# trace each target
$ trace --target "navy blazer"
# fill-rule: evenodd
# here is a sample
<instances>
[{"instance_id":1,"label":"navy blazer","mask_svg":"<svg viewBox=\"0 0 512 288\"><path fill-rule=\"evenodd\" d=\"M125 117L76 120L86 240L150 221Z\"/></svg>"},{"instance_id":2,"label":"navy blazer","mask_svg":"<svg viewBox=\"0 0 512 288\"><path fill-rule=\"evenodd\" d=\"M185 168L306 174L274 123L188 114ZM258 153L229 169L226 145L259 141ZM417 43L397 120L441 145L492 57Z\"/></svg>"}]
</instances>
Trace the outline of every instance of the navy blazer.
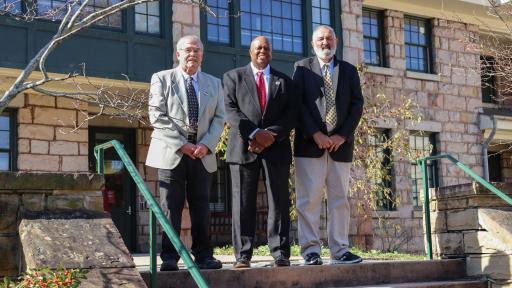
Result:
<instances>
[{"instance_id":1,"label":"navy blazer","mask_svg":"<svg viewBox=\"0 0 512 288\"><path fill-rule=\"evenodd\" d=\"M346 142L335 152L330 153L331 158L335 161L342 162L351 162L353 158L354 140L354 132L358 125L362 114L364 102L360 85L360 81L356 67L347 62L334 59L333 85L336 92L336 101L337 121L335 127L331 133L327 133L327 127L320 111L325 111L324 84L323 78L321 74L320 64L316 56L295 62L295 68L293 79L299 100L299 120L295 132L294 149L296 157L303 157L316 158L320 157L325 153L324 149L319 149L312 136L315 133L319 131L327 135L337 134L346 138Z\"/></svg>"},{"instance_id":2,"label":"navy blazer","mask_svg":"<svg viewBox=\"0 0 512 288\"><path fill-rule=\"evenodd\" d=\"M289 136L296 123L296 106L293 98L293 83L290 77L270 67L269 93L264 112L261 112L255 79L250 64L243 67L234 69L225 73L223 79L227 122L230 126L226 155L226 162L231 163L243 164L255 161L258 156L277 164L290 164L292 156ZM250 134L257 128L270 130L277 134L276 141L259 155L248 151L249 139Z\"/></svg>"}]
</instances>

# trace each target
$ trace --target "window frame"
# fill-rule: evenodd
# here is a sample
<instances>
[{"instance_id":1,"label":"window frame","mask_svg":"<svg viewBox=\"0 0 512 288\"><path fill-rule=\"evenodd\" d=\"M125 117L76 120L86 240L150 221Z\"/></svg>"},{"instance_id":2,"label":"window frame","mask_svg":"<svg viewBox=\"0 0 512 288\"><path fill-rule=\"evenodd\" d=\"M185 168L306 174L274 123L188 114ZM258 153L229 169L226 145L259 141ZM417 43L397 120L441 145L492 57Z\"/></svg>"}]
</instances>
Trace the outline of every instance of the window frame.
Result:
<instances>
[{"instance_id":1,"label":"window frame","mask_svg":"<svg viewBox=\"0 0 512 288\"><path fill-rule=\"evenodd\" d=\"M490 74L491 73L495 73L495 58L491 56L487 55L480 55L481 81L481 97L482 103L498 104L498 102L495 97L497 96L497 80L495 74L486 79L483 78L482 75L484 69L488 69L487 71L491 70ZM492 65L486 66L482 66L482 60L488 63L492 63ZM489 95L487 95L487 90L491 90L489 91ZM487 87L484 87L484 83L485 85Z\"/></svg>"},{"instance_id":2,"label":"window frame","mask_svg":"<svg viewBox=\"0 0 512 288\"><path fill-rule=\"evenodd\" d=\"M230 17L229 26L230 39L229 43L212 42L208 41L207 26L207 15L203 11L200 16L200 31L201 39L205 45L205 49L219 52L228 49L230 53L234 54L243 53L243 55L248 55L247 51L249 47L241 44L241 22L240 17ZM302 6L303 40L303 50L301 54L278 50L272 50L273 55L276 60L289 61L296 61L297 57L309 57L314 55L311 46L311 41L313 29L312 24L312 0L306 0L302 2ZM343 47L343 40L341 26L341 18L334 15L341 15L341 3L338 1L330 1L330 6L331 16L330 14L331 27L335 30L338 41L337 52L336 54L338 59L342 59ZM229 10L230 15L236 15L240 10L240 0L233 0L229 2Z\"/></svg>"},{"instance_id":3,"label":"window frame","mask_svg":"<svg viewBox=\"0 0 512 288\"><path fill-rule=\"evenodd\" d=\"M409 15L404 15L404 26L403 30L404 34L404 47L405 51L406 71L410 71L415 72L431 74L433 73L433 55L432 36L432 32L431 19ZM414 43L407 43L405 40L405 20L407 19L415 20L424 22L425 26L425 45L422 45ZM425 66L426 70L419 70L407 68L407 58L408 60L407 51L407 45L412 45L418 47L425 47L427 56L426 54L425 61L427 62Z\"/></svg>"},{"instance_id":4,"label":"window frame","mask_svg":"<svg viewBox=\"0 0 512 288\"><path fill-rule=\"evenodd\" d=\"M363 25L363 54L365 50L364 43L364 39L367 38L378 40L377 41L380 49L379 54L380 59L379 64L368 63L365 58L364 63L367 65L381 67L387 67L386 48L385 41L384 16L384 11L382 10L375 9L363 7L363 18L364 16L364 12L376 13L377 17L377 23L379 30L378 37L380 38L366 37L364 34L364 22Z\"/></svg>"},{"instance_id":5,"label":"window frame","mask_svg":"<svg viewBox=\"0 0 512 288\"><path fill-rule=\"evenodd\" d=\"M163 0L162 1L158 0L159 12L159 32L157 33L141 32L136 30L136 14L142 14L136 12L136 5L132 6L130 10L126 9L123 12L133 11L132 15L129 16L133 16L133 33L136 35L142 35L152 37L156 37L161 38L164 32L165 27L163 22L164 22L162 18L164 10ZM145 4L147 9L147 5L151 2L145 2L137 5ZM151 16L148 14L143 14L147 16L145 17Z\"/></svg>"},{"instance_id":6,"label":"window frame","mask_svg":"<svg viewBox=\"0 0 512 288\"><path fill-rule=\"evenodd\" d=\"M17 136L17 110L8 108L3 111L0 115L6 115L9 119L9 148L7 149L0 148L0 152L7 152L9 156L9 167L7 171L17 171L17 160L18 152L17 147L18 149Z\"/></svg>"},{"instance_id":7,"label":"window frame","mask_svg":"<svg viewBox=\"0 0 512 288\"><path fill-rule=\"evenodd\" d=\"M427 170L429 182L428 185L429 188L435 188L439 187L439 182L438 165L437 161L432 161L429 163L427 163ZM420 184L418 187L418 182L414 183L415 179L422 179L422 174L420 178L414 178L412 174L410 175L411 181L411 199L413 206L417 209L421 209L422 205L420 202L420 192L423 187ZM429 155L435 155L438 153L437 146L437 137L438 133L427 131L410 131L409 137L414 136L428 136L429 145L432 145L432 150ZM418 163L415 161L411 161L410 164L412 166L418 166ZM428 135L420 135L424 133ZM415 190L413 185L416 186ZM410 137L409 140L410 143Z\"/></svg>"}]
</instances>

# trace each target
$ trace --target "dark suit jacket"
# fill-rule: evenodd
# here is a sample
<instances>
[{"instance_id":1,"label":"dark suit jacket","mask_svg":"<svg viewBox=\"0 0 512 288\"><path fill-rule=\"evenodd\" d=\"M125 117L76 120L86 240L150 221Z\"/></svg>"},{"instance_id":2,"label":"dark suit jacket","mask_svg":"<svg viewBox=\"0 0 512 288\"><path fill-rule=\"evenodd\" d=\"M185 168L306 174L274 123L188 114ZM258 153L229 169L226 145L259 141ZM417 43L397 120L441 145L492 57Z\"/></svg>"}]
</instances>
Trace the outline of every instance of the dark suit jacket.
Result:
<instances>
[{"instance_id":1,"label":"dark suit jacket","mask_svg":"<svg viewBox=\"0 0 512 288\"><path fill-rule=\"evenodd\" d=\"M354 132L362 115L363 105L363 98L360 86L360 81L356 67L344 61L334 59L333 85L336 92L336 100L337 122L333 131L328 134L326 124L322 118L321 111L325 111L324 87L324 83L320 68L320 64L316 56L295 62L295 71L293 77L297 96L300 100L299 109L299 121L295 133L294 148L296 157L303 157L316 158L321 157L324 153L324 149L319 149L317 145L314 141L312 135L318 131L328 135L337 134L346 138L346 142L335 152L330 153L331 158L335 161L342 162L351 162L353 157L354 139Z\"/></svg>"},{"instance_id":2,"label":"dark suit jacket","mask_svg":"<svg viewBox=\"0 0 512 288\"><path fill-rule=\"evenodd\" d=\"M249 139L250 134L257 128L271 130L277 134L275 142L260 154L262 158L277 164L291 164L291 147L289 135L296 123L296 111L293 96L293 82L288 76L270 67L269 93L264 113L261 113L255 80L249 63L247 66L231 70L225 73L223 79L226 110L226 120L230 126L226 156L227 162L241 164L249 163L255 161L259 155L248 151Z\"/></svg>"}]
</instances>

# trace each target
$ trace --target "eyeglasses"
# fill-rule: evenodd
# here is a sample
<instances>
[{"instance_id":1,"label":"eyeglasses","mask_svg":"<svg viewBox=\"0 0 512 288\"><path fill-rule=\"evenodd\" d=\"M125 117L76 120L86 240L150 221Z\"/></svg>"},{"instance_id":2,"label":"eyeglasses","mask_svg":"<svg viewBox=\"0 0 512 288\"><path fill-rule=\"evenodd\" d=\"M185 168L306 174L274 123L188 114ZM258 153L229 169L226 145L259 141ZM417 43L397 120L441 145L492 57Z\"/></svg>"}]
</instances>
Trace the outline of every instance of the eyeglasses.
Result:
<instances>
[{"instance_id":1,"label":"eyeglasses","mask_svg":"<svg viewBox=\"0 0 512 288\"><path fill-rule=\"evenodd\" d=\"M186 48L182 49L178 49L186 54L191 54L193 52L197 54L198 53L202 51L202 49L200 48Z\"/></svg>"}]
</instances>

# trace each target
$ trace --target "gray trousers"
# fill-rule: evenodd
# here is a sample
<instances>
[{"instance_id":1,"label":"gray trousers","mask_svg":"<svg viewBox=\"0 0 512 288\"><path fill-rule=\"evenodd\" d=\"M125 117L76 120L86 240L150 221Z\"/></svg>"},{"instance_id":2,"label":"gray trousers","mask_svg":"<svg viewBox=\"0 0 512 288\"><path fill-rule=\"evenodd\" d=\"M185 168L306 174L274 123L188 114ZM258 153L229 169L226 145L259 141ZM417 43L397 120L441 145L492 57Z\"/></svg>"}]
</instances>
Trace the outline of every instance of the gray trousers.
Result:
<instances>
[{"instance_id":1,"label":"gray trousers","mask_svg":"<svg viewBox=\"0 0 512 288\"><path fill-rule=\"evenodd\" d=\"M307 254L314 252L320 254L321 246L319 229L322 204L322 198L325 190L327 197L328 223L327 227L328 233L328 244L331 254L331 258L338 258L344 253L348 251L349 243L348 239L350 218L350 209L348 199L349 183L351 162L334 162L326 151L322 157L318 158L295 157L296 175L295 182L298 219L298 229L299 243L301 247L301 254L304 258Z\"/></svg>"}]
</instances>

